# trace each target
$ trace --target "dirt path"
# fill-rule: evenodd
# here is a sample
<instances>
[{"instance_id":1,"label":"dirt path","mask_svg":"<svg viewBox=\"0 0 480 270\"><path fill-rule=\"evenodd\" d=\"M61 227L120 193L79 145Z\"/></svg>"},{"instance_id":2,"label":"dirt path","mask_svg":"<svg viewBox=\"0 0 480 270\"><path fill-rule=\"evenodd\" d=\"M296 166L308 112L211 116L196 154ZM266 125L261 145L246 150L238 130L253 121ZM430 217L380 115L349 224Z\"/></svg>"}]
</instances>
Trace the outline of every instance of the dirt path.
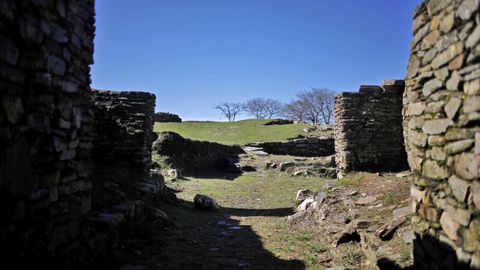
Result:
<instances>
[{"instance_id":1,"label":"dirt path","mask_svg":"<svg viewBox=\"0 0 480 270\"><path fill-rule=\"evenodd\" d=\"M263 244L260 238L253 230L251 226L241 224L241 218L253 219L259 216L270 213L262 211L243 209L224 209L219 213L202 212L194 209L191 202L181 201L177 207L166 207L165 211L174 219L177 229L166 240L167 245L158 259L160 269L287 269L305 269L304 263L297 260L282 260L277 258L271 253L263 248ZM275 214L286 215L288 211ZM233 211L236 216L230 216Z\"/></svg>"},{"instance_id":2,"label":"dirt path","mask_svg":"<svg viewBox=\"0 0 480 270\"><path fill-rule=\"evenodd\" d=\"M349 243L335 248L334 241L335 233L341 231L344 226L339 220L350 213L352 202L368 195L375 196L377 200L369 206L354 206L356 219L367 220L374 227L379 227L391 218L392 210L405 206L408 195L408 181L395 178L395 174L384 177L373 174L360 174L352 178L339 181L308 177L292 177L290 173L275 171L258 170L254 172L233 176L187 177L175 182L167 181L168 186L180 191L176 194L180 201L176 204L161 204L157 207L164 211L175 225L169 229L161 226L150 228L143 223L138 226L143 233L133 236L135 243L125 243L124 264L144 266L124 269L242 269L287 269L291 270L302 269L318 270L336 266L344 266L348 269L371 269L359 243ZM331 195L335 204L331 206L331 221L320 224L307 223L293 226L289 224L286 217L293 213L292 208L297 191L304 188L316 191L322 190ZM378 249L391 254L397 254L395 261L410 262L410 248L402 242L403 233L409 228L405 227L389 242L379 243ZM192 202L195 194L202 194L214 197L222 207L221 211L215 212L200 211L195 209Z\"/></svg>"}]
</instances>

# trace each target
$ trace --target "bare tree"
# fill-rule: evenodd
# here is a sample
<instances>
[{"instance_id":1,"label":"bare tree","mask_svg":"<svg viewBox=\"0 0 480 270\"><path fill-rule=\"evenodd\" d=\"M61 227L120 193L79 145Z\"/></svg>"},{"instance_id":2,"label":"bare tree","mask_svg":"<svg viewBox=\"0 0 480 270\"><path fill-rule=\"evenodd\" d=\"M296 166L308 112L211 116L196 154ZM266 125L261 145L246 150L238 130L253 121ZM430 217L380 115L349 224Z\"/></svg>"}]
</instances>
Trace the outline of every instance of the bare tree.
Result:
<instances>
[{"instance_id":1,"label":"bare tree","mask_svg":"<svg viewBox=\"0 0 480 270\"><path fill-rule=\"evenodd\" d=\"M306 122L306 115L302 102L299 100L292 100L292 101L288 103L283 107L282 116L288 119L295 120L303 123Z\"/></svg>"},{"instance_id":2,"label":"bare tree","mask_svg":"<svg viewBox=\"0 0 480 270\"><path fill-rule=\"evenodd\" d=\"M214 107L214 109L220 110L221 114L227 118L229 122L234 122L236 117L243 109L243 105L240 103L231 103L225 102L219 104Z\"/></svg>"},{"instance_id":3,"label":"bare tree","mask_svg":"<svg viewBox=\"0 0 480 270\"><path fill-rule=\"evenodd\" d=\"M306 120L314 124L318 124L319 123L319 119L321 112L321 108L316 101L313 91L305 91L296 95L304 111Z\"/></svg>"},{"instance_id":4,"label":"bare tree","mask_svg":"<svg viewBox=\"0 0 480 270\"><path fill-rule=\"evenodd\" d=\"M281 114L282 113L283 105L280 101L269 98L264 100L265 102L265 110L267 114L267 118L270 119Z\"/></svg>"},{"instance_id":5,"label":"bare tree","mask_svg":"<svg viewBox=\"0 0 480 270\"><path fill-rule=\"evenodd\" d=\"M315 104L316 102L320 108L321 106L321 112L320 114L324 124L331 124L333 120L334 104L334 98L335 94L332 90L326 89L312 88L311 90L313 93L315 100Z\"/></svg>"},{"instance_id":6,"label":"bare tree","mask_svg":"<svg viewBox=\"0 0 480 270\"><path fill-rule=\"evenodd\" d=\"M284 114L291 119L302 121L310 122L314 124L318 124L322 123L327 124L331 124L333 119L334 103L334 92L327 89L314 88L297 94L297 99L291 102L284 107Z\"/></svg>"},{"instance_id":7,"label":"bare tree","mask_svg":"<svg viewBox=\"0 0 480 270\"><path fill-rule=\"evenodd\" d=\"M263 119L267 118L270 119L275 116L281 114L283 106L281 102L270 98L252 98L247 101L244 105L244 111L258 119Z\"/></svg>"}]
</instances>

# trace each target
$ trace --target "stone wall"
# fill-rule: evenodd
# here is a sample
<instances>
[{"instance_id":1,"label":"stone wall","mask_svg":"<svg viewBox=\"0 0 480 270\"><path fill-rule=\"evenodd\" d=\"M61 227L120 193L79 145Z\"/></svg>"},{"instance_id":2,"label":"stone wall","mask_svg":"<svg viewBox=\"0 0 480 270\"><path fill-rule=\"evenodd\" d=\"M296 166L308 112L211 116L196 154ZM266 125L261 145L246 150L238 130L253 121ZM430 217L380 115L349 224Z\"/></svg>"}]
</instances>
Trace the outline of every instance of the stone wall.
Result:
<instances>
[{"instance_id":1,"label":"stone wall","mask_svg":"<svg viewBox=\"0 0 480 270\"><path fill-rule=\"evenodd\" d=\"M266 152L270 154L283 155L287 155L307 157L314 157L329 156L335 154L334 143L333 137L326 137L322 138L314 137L308 137L306 138L301 138L291 139L287 141L281 142L261 142L248 144L248 146L257 147L261 147Z\"/></svg>"},{"instance_id":2,"label":"stone wall","mask_svg":"<svg viewBox=\"0 0 480 270\"><path fill-rule=\"evenodd\" d=\"M450 1L429 0L419 5L414 14L413 37L404 98L404 126L409 165L414 173L412 189L413 209L416 214L412 220L418 237L414 243L414 256L417 269L480 269L480 94L480 20L478 0Z\"/></svg>"},{"instance_id":3,"label":"stone wall","mask_svg":"<svg viewBox=\"0 0 480 270\"><path fill-rule=\"evenodd\" d=\"M158 112L154 114L154 122L182 122L182 120L178 115L166 112Z\"/></svg>"},{"instance_id":4,"label":"stone wall","mask_svg":"<svg viewBox=\"0 0 480 270\"><path fill-rule=\"evenodd\" d=\"M153 150L157 155L166 156L169 158L168 162L175 168L180 169L185 173L189 174L193 173L195 174L207 169L233 170L230 158L237 156L242 153L244 153L243 149L237 145L230 146L212 142L191 140L182 137L178 134L173 132L161 132L153 145Z\"/></svg>"},{"instance_id":5,"label":"stone wall","mask_svg":"<svg viewBox=\"0 0 480 270\"><path fill-rule=\"evenodd\" d=\"M390 80L384 81L383 86L361 86L359 92L342 92L335 97L334 114L335 122L334 126L336 158L337 166L341 172L358 171L398 171L408 168L404 146L402 126L402 94L404 90L404 81Z\"/></svg>"},{"instance_id":6,"label":"stone wall","mask_svg":"<svg viewBox=\"0 0 480 270\"><path fill-rule=\"evenodd\" d=\"M151 162L151 146L157 135L153 131L153 119L155 103L155 95L150 93L142 92L121 92L94 90L93 93L96 133L94 153L95 162L98 166L123 165L146 172Z\"/></svg>"},{"instance_id":7,"label":"stone wall","mask_svg":"<svg viewBox=\"0 0 480 270\"><path fill-rule=\"evenodd\" d=\"M91 158L93 113L90 107L90 66L93 62L94 0L64 1L45 1L23 0L19 1L1 1L0 6L0 204L0 255L4 264L15 263L19 269L23 268L30 269L40 261L61 261L57 258L69 253L77 247L79 235L79 218L90 210L91 204L89 175L92 168Z\"/></svg>"}]
</instances>

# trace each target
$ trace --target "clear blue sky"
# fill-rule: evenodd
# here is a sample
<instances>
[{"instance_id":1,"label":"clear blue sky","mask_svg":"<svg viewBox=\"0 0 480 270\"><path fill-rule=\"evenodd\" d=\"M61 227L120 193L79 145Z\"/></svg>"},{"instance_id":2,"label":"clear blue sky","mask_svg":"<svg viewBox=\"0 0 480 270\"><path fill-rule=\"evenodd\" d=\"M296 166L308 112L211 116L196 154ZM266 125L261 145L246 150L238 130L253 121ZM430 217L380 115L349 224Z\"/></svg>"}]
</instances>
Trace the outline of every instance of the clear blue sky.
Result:
<instances>
[{"instance_id":1,"label":"clear blue sky","mask_svg":"<svg viewBox=\"0 0 480 270\"><path fill-rule=\"evenodd\" d=\"M157 97L157 111L166 111L179 114L184 119L197 119L220 120L219 113L211 108L217 103L225 101L244 101L253 97L270 97L286 102L293 98L297 92L314 87L325 87L336 91L357 90L360 84L378 84L385 79L404 78L407 68L413 9L421 0L154 0L96 0L95 63L92 68L93 88L119 90L139 90L153 92Z\"/></svg>"}]
</instances>

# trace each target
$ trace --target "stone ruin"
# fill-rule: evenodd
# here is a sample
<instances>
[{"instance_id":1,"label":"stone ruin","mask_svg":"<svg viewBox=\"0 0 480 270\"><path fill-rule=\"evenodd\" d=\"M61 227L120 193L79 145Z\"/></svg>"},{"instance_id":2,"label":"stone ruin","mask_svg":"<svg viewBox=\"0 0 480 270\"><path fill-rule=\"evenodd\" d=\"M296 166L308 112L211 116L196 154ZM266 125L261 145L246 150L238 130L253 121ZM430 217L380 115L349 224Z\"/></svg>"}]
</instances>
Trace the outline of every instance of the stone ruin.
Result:
<instances>
[{"instance_id":1,"label":"stone ruin","mask_svg":"<svg viewBox=\"0 0 480 270\"><path fill-rule=\"evenodd\" d=\"M153 131L153 119L155 103L155 95L144 92L121 92L94 90L93 95L95 120L97 128L96 136L94 141L95 145L94 152L95 163L103 166L116 164L147 172L151 163L151 146L157 135Z\"/></svg>"},{"instance_id":2,"label":"stone ruin","mask_svg":"<svg viewBox=\"0 0 480 270\"><path fill-rule=\"evenodd\" d=\"M225 145L213 142L192 140L187 138L184 138L178 134L173 132L161 132L153 145L153 152L159 155L168 157L167 161L172 167L180 170L185 174L198 174L203 171L208 170L216 170L236 172L236 168L233 163L238 159L238 155L246 152L238 145Z\"/></svg>"},{"instance_id":3,"label":"stone ruin","mask_svg":"<svg viewBox=\"0 0 480 270\"><path fill-rule=\"evenodd\" d=\"M419 5L414 13L413 37L404 98L404 131L409 164L414 174L411 195L413 200L412 209L416 214L412 220L417 236L414 245L414 258L417 269L480 269L480 90L480 20L478 0L448 1L428 0Z\"/></svg>"},{"instance_id":4,"label":"stone ruin","mask_svg":"<svg viewBox=\"0 0 480 270\"><path fill-rule=\"evenodd\" d=\"M46 1L26 0L22 1L2 1L0 5L0 131L0 201L2 208L0 215L0 256L7 266L10 262L20 268L46 267L61 268L78 268L90 263L111 247L105 242L118 243L112 236L119 236L112 224L118 224L127 217L139 215L148 201L146 195L159 192L162 181L142 181L143 173L129 171L128 176L133 187L129 194L132 203L120 203L107 212L101 212L91 208L111 209L106 205L100 205L101 198L93 196L93 191L103 189L96 171L115 162L145 170L150 162L151 154L151 143L155 138L152 131L155 96L149 93L92 91L90 87L90 66L93 62L94 0L64 1Z\"/></svg>"},{"instance_id":5,"label":"stone ruin","mask_svg":"<svg viewBox=\"0 0 480 270\"><path fill-rule=\"evenodd\" d=\"M246 146L263 148L261 149L267 153L278 155L287 155L307 157L321 157L333 155L335 154L334 145L334 138L331 136L325 136L320 138L318 137L311 137L293 138L286 141L278 142L261 142L251 143Z\"/></svg>"},{"instance_id":6,"label":"stone ruin","mask_svg":"<svg viewBox=\"0 0 480 270\"><path fill-rule=\"evenodd\" d=\"M385 80L382 86L361 86L359 92L343 92L335 96L334 113L335 122L334 126L336 162L341 174L351 171L399 171L408 168L403 140L402 117L402 94L404 90L404 80Z\"/></svg>"},{"instance_id":7,"label":"stone ruin","mask_svg":"<svg viewBox=\"0 0 480 270\"><path fill-rule=\"evenodd\" d=\"M111 188L115 183L99 186L95 174L102 166L93 167L93 161L107 165L115 158L114 153L121 157L118 164L137 164L143 170L149 167L149 143L155 139L151 131L155 96L145 93L91 91L90 86L90 66L93 62L94 0L62 1L23 0L1 2L0 7L0 146L0 255L6 265L11 261L21 268L49 266L66 268L75 265L81 243L94 237L97 244L91 252L98 252L99 242L112 239L89 229L103 226L106 233L113 235L115 230L110 224L141 214L146 201L139 192L130 202L117 204L107 213L92 210L92 189ZM480 57L479 0L425 0L415 11L411 54L403 101L403 131L409 164L414 174L411 192L415 214L412 220L417 234L414 244L415 265L419 269L480 269ZM405 157L402 142L401 116L403 84L398 81L388 81L381 87L362 86L359 93L341 93L335 99L335 143L337 165L344 171L370 169L395 170L403 168ZM133 183L140 192L158 192L161 188L159 182L138 181ZM122 140L115 137L106 127L119 129ZM132 147L123 145L126 140Z\"/></svg>"},{"instance_id":8,"label":"stone ruin","mask_svg":"<svg viewBox=\"0 0 480 270\"><path fill-rule=\"evenodd\" d=\"M156 112L154 115L154 122L178 122L178 123L182 122L182 120L178 115L166 112Z\"/></svg>"},{"instance_id":9,"label":"stone ruin","mask_svg":"<svg viewBox=\"0 0 480 270\"><path fill-rule=\"evenodd\" d=\"M79 238L80 217L90 211L91 205L90 189L92 185L89 179L92 169L93 110L90 105L90 86L89 65L93 63L94 1L30 1L3 1L0 5L0 80L1 87L0 132L0 202L2 206L0 221L0 252L2 257L14 262L19 266L27 264L35 265L38 260L49 260L66 253L75 248L77 244L74 240ZM28 260L21 259L21 254L27 254Z\"/></svg>"}]
</instances>

